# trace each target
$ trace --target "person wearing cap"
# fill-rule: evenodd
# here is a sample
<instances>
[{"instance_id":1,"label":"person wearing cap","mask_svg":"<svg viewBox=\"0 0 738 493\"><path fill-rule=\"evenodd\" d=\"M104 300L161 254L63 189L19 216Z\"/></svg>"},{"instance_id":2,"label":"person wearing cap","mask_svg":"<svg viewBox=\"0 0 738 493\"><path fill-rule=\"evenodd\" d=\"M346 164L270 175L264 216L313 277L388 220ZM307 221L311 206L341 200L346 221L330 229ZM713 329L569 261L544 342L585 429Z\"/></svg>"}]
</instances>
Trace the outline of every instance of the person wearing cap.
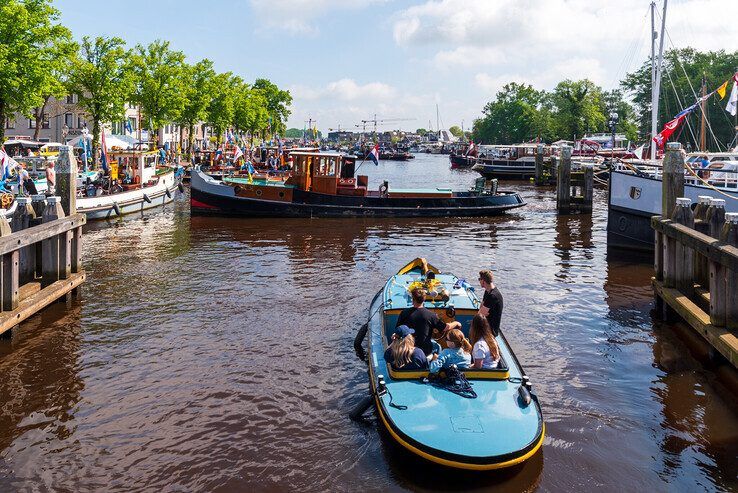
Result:
<instances>
[{"instance_id":1,"label":"person wearing cap","mask_svg":"<svg viewBox=\"0 0 738 493\"><path fill-rule=\"evenodd\" d=\"M390 364L393 370L428 370L428 362L424 353L420 348L415 347L414 330L405 325L400 325L394 329L391 341L384 355L384 359Z\"/></svg>"},{"instance_id":2,"label":"person wearing cap","mask_svg":"<svg viewBox=\"0 0 738 493\"><path fill-rule=\"evenodd\" d=\"M434 352L440 351L440 346L435 342L435 351L434 350L433 331L436 330L443 335L449 330L456 328L461 330L461 325L457 320L447 324L440 319L437 314L424 307L425 295L425 291L420 288L415 288L411 292L413 306L402 311L398 317L396 326L406 325L414 330L416 344L429 358Z\"/></svg>"}]
</instances>

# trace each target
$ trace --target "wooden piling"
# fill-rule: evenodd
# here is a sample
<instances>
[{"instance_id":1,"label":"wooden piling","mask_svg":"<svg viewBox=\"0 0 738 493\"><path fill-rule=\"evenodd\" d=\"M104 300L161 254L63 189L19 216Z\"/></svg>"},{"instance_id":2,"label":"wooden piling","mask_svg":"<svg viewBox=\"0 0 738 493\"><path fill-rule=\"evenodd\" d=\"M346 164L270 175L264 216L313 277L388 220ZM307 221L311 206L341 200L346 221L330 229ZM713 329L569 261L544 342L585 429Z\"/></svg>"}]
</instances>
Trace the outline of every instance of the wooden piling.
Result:
<instances>
[{"instance_id":1,"label":"wooden piling","mask_svg":"<svg viewBox=\"0 0 738 493\"><path fill-rule=\"evenodd\" d=\"M559 214L569 214L571 211L571 161L572 147L564 145L561 149L561 156L557 174L557 210Z\"/></svg>"},{"instance_id":2,"label":"wooden piling","mask_svg":"<svg viewBox=\"0 0 738 493\"><path fill-rule=\"evenodd\" d=\"M42 287L46 287L60 279L60 252L62 252L63 245L60 246L60 236L52 236L42 241ZM47 200L48 203L44 211L42 218L42 223L48 223L65 216L62 206L60 197L49 197Z\"/></svg>"},{"instance_id":3,"label":"wooden piling","mask_svg":"<svg viewBox=\"0 0 738 493\"><path fill-rule=\"evenodd\" d=\"M705 234L709 234L709 225L706 219L708 208L711 200L711 196L699 196L697 205L694 210L695 230ZM709 265L707 259L702 255L695 251L694 263L695 275L695 282L703 286L707 286L709 282Z\"/></svg>"},{"instance_id":4,"label":"wooden piling","mask_svg":"<svg viewBox=\"0 0 738 493\"><path fill-rule=\"evenodd\" d=\"M676 204L676 199L684 196L684 156L682 152L681 144L677 142L669 142L666 147L666 153L663 160L662 193L662 217L671 218Z\"/></svg>"},{"instance_id":5,"label":"wooden piling","mask_svg":"<svg viewBox=\"0 0 738 493\"><path fill-rule=\"evenodd\" d=\"M726 270L725 280L726 278L726 328L733 330L738 330L738 272L734 271ZM738 248L738 213L725 213L725 223L721 232L720 239L723 243Z\"/></svg>"},{"instance_id":6,"label":"wooden piling","mask_svg":"<svg viewBox=\"0 0 738 493\"><path fill-rule=\"evenodd\" d=\"M591 213L593 206L594 171L594 166L590 164L582 165L583 176L582 203L580 205L580 211Z\"/></svg>"},{"instance_id":7,"label":"wooden piling","mask_svg":"<svg viewBox=\"0 0 738 493\"><path fill-rule=\"evenodd\" d=\"M72 146L61 146L56 164L56 190L57 194L60 198L63 211L66 216L76 213L76 191L77 169L77 164Z\"/></svg>"},{"instance_id":8,"label":"wooden piling","mask_svg":"<svg viewBox=\"0 0 738 493\"><path fill-rule=\"evenodd\" d=\"M537 145L535 153L535 183L538 187L546 184L545 172L544 165L544 149L543 145Z\"/></svg>"},{"instance_id":9,"label":"wooden piling","mask_svg":"<svg viewBox=\"0 0 738 493\"><path fill-rule=\"evenodd\" d=\"M675 242L674 247L674 274L675 288L689 296L693 295L694 283L694 272L693 268L694 252L690 247L680 242ZM672 219L675 223L679 223L692 229L694 228L694 219L693 212L691 208L691 199L682 197L677 199Z\"/></svg>"},{"instance_id":10,"label":"wooden piling","mask_svg":"<svg viewBox=\"0 0 738 493\"><path fill-rule=\"evenodd\" d=\"M35 280L36 264L36 250L34 246L30 245L19 249L19 268L20 284L22 285ZM13 231L16 232L25 230L32 226L32 222L36 217L34 208L32 206L31 197L16 197L17 207L18 207L13 219L14 224Z\"/></svg>"}]
</instances>

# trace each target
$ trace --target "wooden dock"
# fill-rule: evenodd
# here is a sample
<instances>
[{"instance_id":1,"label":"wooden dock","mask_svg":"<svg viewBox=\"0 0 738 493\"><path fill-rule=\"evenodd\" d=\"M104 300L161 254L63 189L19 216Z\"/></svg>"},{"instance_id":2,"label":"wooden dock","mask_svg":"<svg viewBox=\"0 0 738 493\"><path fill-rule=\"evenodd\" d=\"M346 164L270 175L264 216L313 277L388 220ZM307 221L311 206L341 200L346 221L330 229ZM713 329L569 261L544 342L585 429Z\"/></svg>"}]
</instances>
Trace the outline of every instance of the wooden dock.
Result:
<instances>
[{"instance_id":1,"label":"wooden dock","mask_svg":"<svg viewBox=\"0 0 738 493\"><path fill-rule=\"evenodd\" d=\"M723 199L713 199L708 202L709 197L702 197L693 213L691 199L679 197L683 194L683 172L678 171L685 166L681 148L670 144L664 161L663 196L662 210L669 219L658 216L652 217L651 224L655 232L655 254L654 261L655 275L652 280L658 311L663 312L667 307L675 312L699 334L734 367L738 369L738 214L726 214Z\"/></svg>"},{"instance_id":2,"label":"wooden dock","mask_svg":"<svg viewBox=\"0 0 738 493\"><path fill-rule=\"evenodd\" d=\"M57 182L64 197L18 197L16 210L9 225L5 217L0 217L0 335L7 336L13 328L52 303L62 300L69 300L74 293L79 293L79 287L86 279L81 260L82 238L82 227L86 222L86 215L76 213L75 203L76 187L76 161L68 150L60 156L57 171Z\"/></svg>"}]
</instances>

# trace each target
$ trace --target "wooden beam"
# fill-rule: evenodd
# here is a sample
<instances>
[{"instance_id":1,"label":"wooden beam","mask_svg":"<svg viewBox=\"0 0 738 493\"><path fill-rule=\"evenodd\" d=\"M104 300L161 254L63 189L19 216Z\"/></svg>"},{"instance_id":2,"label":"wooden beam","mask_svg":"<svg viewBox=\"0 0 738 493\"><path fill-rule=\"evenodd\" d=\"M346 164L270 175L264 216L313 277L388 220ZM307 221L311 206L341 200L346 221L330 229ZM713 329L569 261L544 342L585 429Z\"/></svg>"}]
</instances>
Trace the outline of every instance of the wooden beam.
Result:
<instances>
[{"instance_id":1,"label":"wooden beam","mask_svg":"<svg viewBox=\"0 0 738 493\"><path fill-rule=\"evenodd\" d=\"M79 213L71 216L59 219L24 230L5 237L0 237L0 256L33 244L53 236L61 234L86 224L86 215Z\"/></svg>"},{"instance_id":2,"label":"wooden beam","mask_svg":"<svg viewBox=\"0 0 738 493\"><path fill-rule=\"evenodd\" d=\"M24 321L39 311L65 295L80 285L85 281L86 276L85 272L71 274L70 279L60 280L46 287L40 291L20 301L17 308L10 312L3 312L0 316L0 334L3 333Z\"/></svg>"},{"instance_id":3,"label":"wooden beam","mask_svg":"<svg viewBox=\"0 0 738 493\"><path fill-rule=\"evenodd\" d=\"M711 260L719 263L726 267L730 270L738 272L738 248L724 243L716 239L683 225L675 223L670 220L664 220L657 216L654 216L651 221L653 229L662 233L668 237L672 238L697 252Z\"/></svg>"},{"instance_id":4,"label":"wooden beam","mask_svg":"<svg viewBox=\"0 0 738 493\"><path fill-rule=\"evenodd\" d=\"M738 337L724 328L714 326L710 322L710 316L684 295L675 289L667 288L657 280L652 279L652 285L657 295L663 299L694 329L703 337L735 367L738 368Z\"/></svg>"}]
</instances>

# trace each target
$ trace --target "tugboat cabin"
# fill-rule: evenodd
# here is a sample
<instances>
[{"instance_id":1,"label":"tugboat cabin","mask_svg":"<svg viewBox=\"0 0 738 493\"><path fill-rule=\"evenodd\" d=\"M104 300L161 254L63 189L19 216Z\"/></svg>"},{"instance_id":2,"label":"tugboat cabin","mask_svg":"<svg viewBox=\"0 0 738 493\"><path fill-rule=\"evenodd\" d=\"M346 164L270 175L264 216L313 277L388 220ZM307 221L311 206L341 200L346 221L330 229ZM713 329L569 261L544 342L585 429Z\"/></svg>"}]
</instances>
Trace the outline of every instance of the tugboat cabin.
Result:
<instances>
[{"instance_id":1,"label":"tugboat cabin","mask_svg":"<svg viewBox=\"0 0 738 493\"><path fill-rule=\"evenodd\" d=\"M158 175L171 171L169 168L158 168L157 165L158 156L156 152L146 151L124 150L126 151L112 151L109 153L110 157L110 177L114 180L120 180L124 190L131 190L154 184L158 181Z\"/></svg>"}]
</instances>

